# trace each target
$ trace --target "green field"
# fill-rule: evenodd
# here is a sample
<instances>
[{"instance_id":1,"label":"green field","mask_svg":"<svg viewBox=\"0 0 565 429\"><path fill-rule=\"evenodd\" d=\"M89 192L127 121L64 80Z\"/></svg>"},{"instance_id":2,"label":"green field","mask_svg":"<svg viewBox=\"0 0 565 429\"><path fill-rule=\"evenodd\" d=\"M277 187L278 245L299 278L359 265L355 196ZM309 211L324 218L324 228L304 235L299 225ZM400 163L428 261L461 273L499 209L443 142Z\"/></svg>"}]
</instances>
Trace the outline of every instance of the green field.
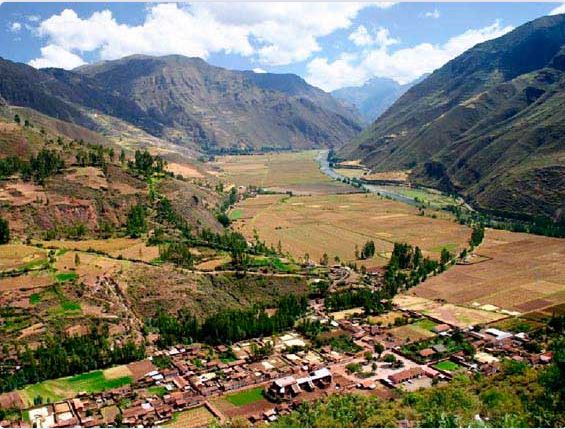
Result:
<instances>
[{"instance_id":1,"label":"green field","mask_svg":"<svg viewBox=\"0 0 565 429\"><path fill-rule=\"evenodd\" d=\"M49 380L39 383L27 386L20 391L20 395L26 404L33 405L34 398L41 397L44 403L49 402L54 402L73 397L80 392L84 392L93 393L116 388L132 383L132 378L128 376L111 379L105 378L103 371L99 370L74 376L62 378L54 380Z\"/></svg>"},{"instance_id":2,"label":"green field","mask_svg":"<svg viewBox=\"0 0 565 429\"><path fill-rule=\"evenodd\" d=\"M67 272L65 273L59 273L55 276L57 281L60 282L72 281L77 279L78 277L78 275L76 273L72 272Z\"/></svg>"},{"instance_id":3,"label":"green field","mask_svg":"<svg viewBox=\"0 0 565 429\"><path fill-rule=\"evenodd\" d=\"M243 214L243 210L239 209L235 209L229 212L229 219L232 220L236 220L241 218Z\"/></svg>"},{"instance_id":4,"label":"green field","mask_svg":"<svg viewBox=\"0 0 565 429\"><path fill-rule=\"evenodd\" d=\"M229 395L226 398L229 402L236 406L244 406L264 399L263 394L263 388L259 387L250 389Z\"/></svg>"},{"instance_id":5,"label":"green field","mask_svg":"<svg viewBox=\"0 0 565 429\"><path fill-rule=\"evenodd\" d=\"M166 394L167 390L165 387L161 386L152 386L147 389L150 394L159 396L160 397L164 396Z\"/></svg>"},{"instance_id":6,"label":"green field","mask_svg":"<svg viewBox=\"0 0 565 429\"><path fill-rule=\"evenodd\" d=\"M423 329L430 331L432 331L432 329L438 325L434 322L428 319L422 319L412 324L412 326L416 326Z\"/></svg>"},{"instance_id":7,"label":"green field","mask_svg":"<svg viewBox=\"0 0 565 429\"><path fill-rule=\"evenodd\" d=\"M437 369L449 372L454 372L460 369L461 367L457 364L451 361L448 360L437 363L438 364L434 365Z\"/></svg>"}]
</instances>

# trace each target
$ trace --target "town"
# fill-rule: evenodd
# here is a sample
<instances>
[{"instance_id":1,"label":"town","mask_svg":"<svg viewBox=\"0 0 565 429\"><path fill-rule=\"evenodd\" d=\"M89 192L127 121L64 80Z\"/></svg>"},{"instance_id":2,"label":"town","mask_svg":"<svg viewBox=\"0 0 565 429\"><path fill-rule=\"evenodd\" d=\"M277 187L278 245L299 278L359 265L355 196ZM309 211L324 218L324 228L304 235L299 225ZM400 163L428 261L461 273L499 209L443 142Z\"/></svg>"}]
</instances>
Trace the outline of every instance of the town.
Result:
<instances>
[{"instance_id":1,"label":"town","mask_svg":"<svg viewBox=\"0 0 565 429\"><path fill-rule=\"evenodd\" d=\"M215 421L220 424L237 419L252 424L273 422L297 407L302 401L310 401L337 393L352 392L367 395L375 395L384 400L393 399L398 391L412 391L445 383L458 374L471 373L493 374L500 370L502 361L512 361L540 367L551 362L552 353L544 350L526 333L512 329L506 331L495 327L513 316L494 312L496 322L467 325L454 321L447 307L437 311L443 304L430 302L421 310L415 310L421 300L409 295L401 295L390 304L390 310L377 316L365 316L362 307L333 312L327 312L323 297L308 300L308 312L295 328L279 335L242 341L229 345L181 344L161 350L152 350L149 358L104 371L115 376L130 374L133 382L128 385L91 393L80 392L74 397L52 403L46 398L39 398L37 406L21 411L26 420L0 422L1 426L35 427L164 426L171 422L181 426L202 427ZM0 407L6 409L21 409L25 406L16 392L0 395ZM343 283L350 269L337 265L328 270L330 277ZM364 276L378 283L382 276L378 269ZM321 334L313 336L308 326L316 326ZM488 313L480 309L469 309L470 314Z\"/></svg>"}]
</instances>

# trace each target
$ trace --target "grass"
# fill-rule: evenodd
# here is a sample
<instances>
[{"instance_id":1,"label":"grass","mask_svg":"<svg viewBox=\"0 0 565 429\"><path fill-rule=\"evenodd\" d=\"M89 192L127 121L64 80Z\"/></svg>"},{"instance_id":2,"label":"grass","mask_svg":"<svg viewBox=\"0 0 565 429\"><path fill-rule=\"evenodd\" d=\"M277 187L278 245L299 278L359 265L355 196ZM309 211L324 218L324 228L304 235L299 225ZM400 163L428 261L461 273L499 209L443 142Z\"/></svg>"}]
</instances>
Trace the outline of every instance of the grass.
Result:
<instances>
[{"instance_id":1,"label":"grass","mask_svg":"<svg viewBox=\"0 0 565 429\"><path fill-rule=\"evenodd\" d=\"M453 372L456 371L461 368L459 365L451 361L448 360L437 363L435 366L437 369L449 372Z\"/></svg>"},{"instance_id":2,"label":"grass","mask_svg":"<svg viewBox=\"0 0 565 429\"><path fill-rule=\"evenodd\" d=\"M57 281L63 283L61 282L73 281L77 279L78 279L78 275L74 272L68 272L64 273L59 273L55 275L55 277Z\"/></svg>"},{"instance_id":3,"label":"grass","mask_svg":"<svg viewBox=\"0 0 565 429\"><path fill-rule=\"evenodd\" d=\"M29 301L31 305L37 305L41 300L41 295L38 293L34 293L30 296Z\"/></svg>"},{"instance_id":4,"label":"grass","mask_svg":"<svg viewBox=\"0 0 565 429\"><path fill-rule=\"evenodd\" d=\"M132 383L132 377L121 377L109 380L104 377L103 371L99 370L74 376L62 378L54 380L49 380L39 383L27 386L21 391L23 400L29 404L33 404L34 398L41 396L44 402L54 402L73 397L80 392L94 393L112 389L123 386L128 385Z\"/></svg>"},{"instance_id":5,"label":"grass","mask_svg":"<svg viewBox=\"0 0 565 429\"><path fill-rule=\"evenodd\" d=\"M234 405L239 407L247 405L264 399L263 394L263 388L258 387L256 388L250 389L235 393L227 396L227 400Z\"/></svg>"},{"instance_id":6,"label":"grass","mask_svg":"<svg viewBox=\"0 0 565 429\"><path fill-rule=\"evenodd\" d=\"M241 218L243 214L243 210L239 209L235 209L229 212L229 219L233 221Z\"/></svg>"},{"instance_id":7,"label":"grass","mask_svg":"<svg viewBox=\"0 0 565 429\"><path fill-rule=\"evenodd\" d=\"M166 394L167 390L165 387L161 386L152 386L147 389L150 394L152 395L156 395L160 397L164 396Z\"/></svg>"},{"instance_id":8,"label":"grass","mask_svg":"<svg viewBox=\"0 0 565 429\"><path fill-rule=\"evenodd\" d=\"M430 331L434 330L432 329L438 325L434 322L429 319L422 319L412 324L413 325L429 331Z\"/></svg>"}]
</instances>

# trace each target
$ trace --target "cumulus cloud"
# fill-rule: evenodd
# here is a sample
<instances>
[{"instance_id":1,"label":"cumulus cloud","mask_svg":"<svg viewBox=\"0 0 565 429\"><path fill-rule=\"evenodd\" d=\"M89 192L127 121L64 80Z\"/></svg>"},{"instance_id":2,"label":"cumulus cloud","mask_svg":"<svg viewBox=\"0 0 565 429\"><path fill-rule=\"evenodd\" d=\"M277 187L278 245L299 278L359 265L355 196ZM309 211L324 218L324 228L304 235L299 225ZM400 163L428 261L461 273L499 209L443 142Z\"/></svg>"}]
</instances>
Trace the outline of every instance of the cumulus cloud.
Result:
<instances>
[{"instance_id":1,"label":"cumulus cloud","mask_svg":"<svg viewBox=\"0 0 565 429\"><path fill-rule=\"evenodd\" d=\"M367 48L358 53L346 54L331 62L326 58L321 57L315 58L308 63L306 80L310 83L328 91L347 86L359 86L374 76L391 78L401 84L409 83L415 79L440 67L476 44L498 37L512 30L512 26L504 26L497 20L492 25L478 29L470 29L459 35L453 37L443 44L423 43L391 52L386 45L381 45L374 48Z\"/></svg>"},{"instance_id":2,"label":"cumulus cloud","mask_svg":"<svg viewBox=\"0 0 565 429\"><path fill-rule=\"evenodd\" d=\"M154 55L177 54L206 58L212 53L220 52L231 53L253 58L260 63L268 65L283 65L306 60L321 50L318 39L341 29L348 29L360 10L367 7L389 8L394 3L289 3L197 3L190 5L166 4L150 5L142 25L130 25L119 23L109 10L97 12L86 18L79 17L74 10L68 9L41 22L37 33L48 40L48 44L57 46L77 56L93 51L103 60L115 59L132 54L145 54ZM37 64L43 57L34 60Z\"/></svg>"},{"instance_id":3,"label":"cumulus cloud","mask_svg":"<svg viewBox=\"0 0 565 429\"><path fill-rule=\"evenodd\" d=\"M565 13L565 3L562 3L561 5L555 8L550 11L549 15L556 15Z\"/></svg>"},{"instance_id":4,"label":"cumulus cloud","mask_svg":"<svg viewBox=\"0 0 565 429\"><path fill-rule=\"evenodd\" d=\"M349 40L353 42L357 46L363 47L366 46L374 46L385 47L399 43L399 40L394 38L390 37L390 33L388 29L381 26L377 31L372 34L367 30L365 26L361 25L356 28L356 30L349 35Z\"/></svg>"},{"instance_id":5,"label":"cumulus cloud","mask_svg":"<svg viewBox=\"0 0 565 429\"><path fill-rule=\"evenodd\" d=\"M26 19L31 22L36 22L40 21L41 17L38 15L30 15L26 16Z\"/></svg>"},{"instance_id":6,"label":"cumulus cloud","mask_svg":"<svg viewBox=\"0 0 565 429\"><path fill-rule=\"evenodd\" d=\"M9 29L10 31L15 33L20 31L22 28L22 27L21 23L17 22L13 22L9 25Z\"/></svg>"},{"instance_id":7,"label":"cumulus cloud","mask_svg":"<svg viewBox=\"0 0 565 429\"><path fill-rule=\"evenodd\" d=\"M37 68L56 67L70 69L80 66L86 63L80 56L76 55L61 47L56 45L48 45L41 48L41 57L33 60L28 63L33 67Z\"/></svg>"},{"instance_id":8,"label":"cumulus cloud","mask_svg":"<svg viewBox=\"0 0 565 429\"><path fill-rule=\"evenodd\" d=\"M267 73L267 71L265 69L261 68L254 68L253 71L255 73L261 74L263 73Z\"/></svg>"},{"instance_id":9,"label":"cumulus cloud","mask_svg":"<svg viewBox=\"0 0 565 429\"><path fill-rule=\"evenodd\" d=\"M429 11L425 13L424 12L424 17L429 18L436 19L440 18L441 15L439 10L437 9L432 10L434 11Z\"/></svg>"}]
</instances>

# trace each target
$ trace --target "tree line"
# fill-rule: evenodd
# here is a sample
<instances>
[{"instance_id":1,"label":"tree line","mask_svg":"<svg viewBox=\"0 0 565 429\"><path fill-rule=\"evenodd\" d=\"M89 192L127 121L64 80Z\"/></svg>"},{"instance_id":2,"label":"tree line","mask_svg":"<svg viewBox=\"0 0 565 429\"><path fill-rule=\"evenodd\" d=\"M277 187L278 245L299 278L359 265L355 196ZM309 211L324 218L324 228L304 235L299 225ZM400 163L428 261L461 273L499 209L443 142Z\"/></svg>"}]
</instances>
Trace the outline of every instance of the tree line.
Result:
<instances>
[{"instance_id":1,"label":"tree line","mask_svg":"<svg viewBox=\"0 0 565 429\"><path fill-rule=\"evenodd\" d=\"M275 311L274 315L269 315L264 306L256 305L247 309L226 309L208 317L201 322L186 309L181 309L177 315L172 315L162 309L152 318L147 321L148 328L157 330L159 334L158 346L166 347L178 344L188 344L199 341L211 344L228 344L247 339L277 334L293 327L295 323L307 310L307 297L292 295L282 296L275 306Z\"/></svg>"}]
</instances>

